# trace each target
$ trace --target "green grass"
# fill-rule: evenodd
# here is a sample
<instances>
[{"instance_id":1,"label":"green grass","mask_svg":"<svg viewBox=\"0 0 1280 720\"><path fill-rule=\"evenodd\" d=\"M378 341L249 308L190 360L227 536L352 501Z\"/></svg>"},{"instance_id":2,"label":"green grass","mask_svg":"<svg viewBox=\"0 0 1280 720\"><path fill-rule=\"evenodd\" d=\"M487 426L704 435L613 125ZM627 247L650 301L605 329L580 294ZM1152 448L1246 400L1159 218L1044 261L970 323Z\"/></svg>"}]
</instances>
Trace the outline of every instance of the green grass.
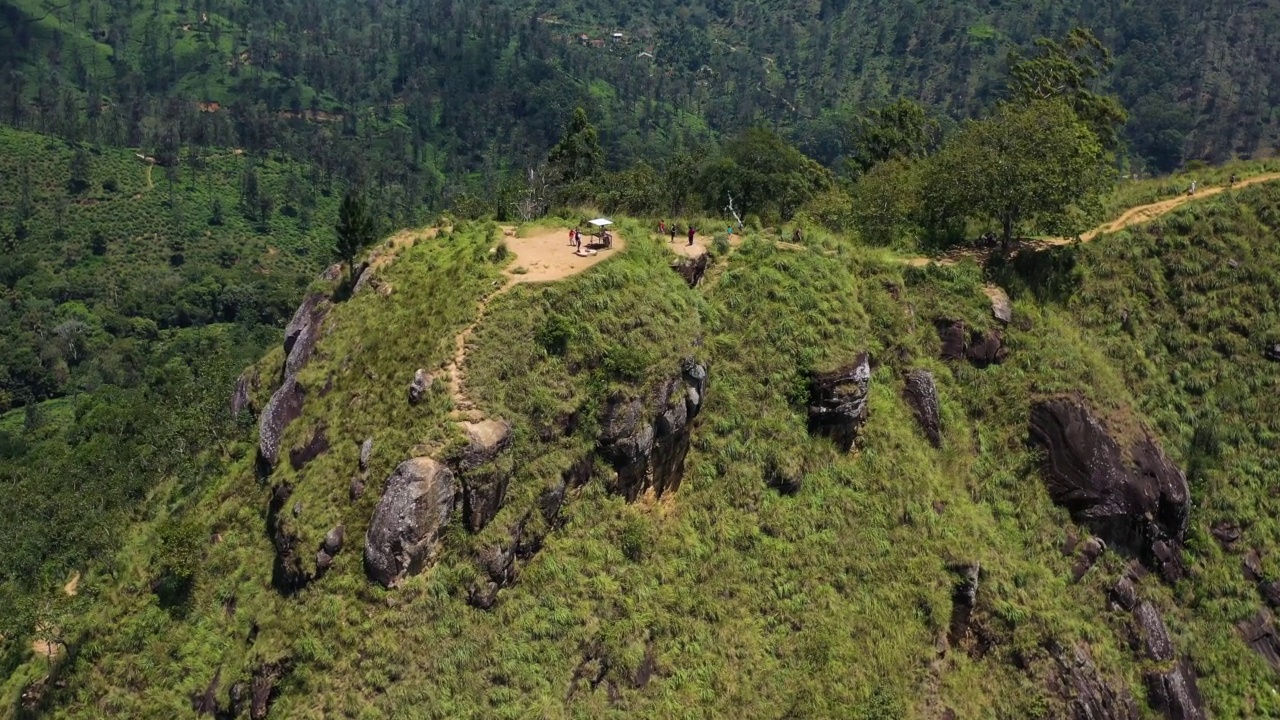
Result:
<instances>
[{"instance_id":1,"label":"green grass","mask_svg":"<svg viewBox=\"0 0 1280 720\"><path fill-rule=\"evenodd\" d=\"M984 274L975 266L906 268L885 256L818 233L805 241L819 251L786 251L756 234L717 266L714 281L690 291L669 268L665 243L645 239L642 224L620 220L629 248L587 272L552 284L522 285L494 298L473 336L467 367L469 392L488 413L514 424L516 471L505 507L474 537L454 522L438 565L389 593L366 581L359 547L383 478L407 456L441 453L458 439L443 391L411 409L404 393L415 368L438 369L498 276L488 252L501 236L479 223L415 246L385 271L391 297L368 292L334 309L303 381L320 388L284 438L287 448L324 422L334 448L296 474L285 462L269 482L292 481L304 510L293 523L309 549L332 524L346 523L348 544L329 575L289 599L270 589L272 550L262 526L269 489L254 478L250 436L227 448L226 469L188 511L221 539L208 546L187 615L164 612L146 589L153 526L142 524L116 562L116 577L90 572L82 651L53 716L144 716L186 713L189 698L222 669L220 697L261 661L294 659L272 716L444 717L932 717L945 706L961 717L1050 718L1063 716L1062 700L1047 693L1051 645L1087 642L1102 672L1144 699L1141 662L1123 640L1128 617L1108 610L1106 592L1126 560L1111 552L1077 584L1059 549L1071 522L1048 498L1026 441L1029 404L1039 396L1078 391L1115 424L1147 423L1189 477L1194 497L1186 579L1172 588L1145 577L1140 592L1162 609L1179 651L1191 657L1214 717L1275 716L1274 671L1242 644L1233 624L1256 611L1261 601L1240 575L1240 551L1225 553L1207 533L1215 520L1232 519L1246 527L1244 547L1260 547L1268 576L1280 578L1278 504L1269 487L1277 469L1276 372L1261 356L1262 343L1280 341L1280 186L1267 185L1188 206L1155 223L1083 246L1060 248ZM644 390L691 354L710 362L710 390L678 492L628 505L597 479L570 497L564 519L490 613L466 605L466 587L480 573L472 555L501 539L590 444L600 403L613 389ZM873 357L871 417L854 454L805 432L806 374L839 366L865 350ZM939 361L935 317L959 318L982 330L995 324L980 286L994 278L1015 300L1006 363L983 370ZM996 640L985 656L934 649L949 623L954 564L975 562L984 568L975 618ZM904 370L923 367L935 373L942 405L943 447L929 446L901 396ZM369 493L353 505L346 498L360 439L376 438ZM765 469L780 463L804 477L800 493L786 497L765 486ZM602 685L568 696L570 681L583 659L607 664ZM576 410L585 421L568 437L540 432ZM35 659L0 688L12 700L42 662ZM643 689L630 682L650 647L658 670ZM279 371L278 349L256 366L265 381Z\"/></svg>"}]
</instances>

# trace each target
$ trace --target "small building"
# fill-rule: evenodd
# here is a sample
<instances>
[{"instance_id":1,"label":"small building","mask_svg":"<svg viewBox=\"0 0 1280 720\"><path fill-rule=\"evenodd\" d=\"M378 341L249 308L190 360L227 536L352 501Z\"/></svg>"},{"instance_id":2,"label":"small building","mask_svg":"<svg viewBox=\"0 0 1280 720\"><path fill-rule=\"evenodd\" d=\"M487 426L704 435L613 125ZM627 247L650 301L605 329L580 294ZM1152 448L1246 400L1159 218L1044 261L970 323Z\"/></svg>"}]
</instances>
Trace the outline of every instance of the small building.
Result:
<instances>
[{"instance_id":1,"label":"small building","mask_svg":"<svg viewBox=\"0 0 1280 720\"><path fill-rule=\"evenodd\" d=\"M623 34L620 32L614 32L611 37L615 42L619 42L623 40Z\"/></svg>"}]
</instances>

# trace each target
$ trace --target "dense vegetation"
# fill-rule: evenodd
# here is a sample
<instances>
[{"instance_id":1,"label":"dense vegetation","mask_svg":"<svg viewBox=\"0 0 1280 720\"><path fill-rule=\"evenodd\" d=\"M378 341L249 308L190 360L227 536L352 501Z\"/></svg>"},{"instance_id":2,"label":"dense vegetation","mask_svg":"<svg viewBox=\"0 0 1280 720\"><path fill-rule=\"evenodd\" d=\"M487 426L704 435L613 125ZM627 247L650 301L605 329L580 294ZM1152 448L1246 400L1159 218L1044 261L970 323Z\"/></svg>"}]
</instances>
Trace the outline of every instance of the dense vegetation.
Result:
<instances>
[{"instance_id":1,"label":"dense vegetation","mask_svg":"<svg viewBox=\"0 0 1280 720\"><path fill-rule=\"evenodd\" d=\"M1179 651L1192 657L1208 707L1219 717L1273 715L1275 670L1243 644L1234 626L1262 603L1239 569L1241 547L1258 548L1272 578L1278 537L1266 479L1275 472L1277 433L1268 403L1277 381L1261 350L1277 339L1280 191L1272 184L1188 207L1157 223L1084 245L1033 255L991 271L1016 299L1006 362L983 369L939 361L934 317L960 317L979 330L993 325L976 266L909 268L833 236L812 233L808 250L785 250L756 235L721 261L706 290L690 290L668 268L667 251L634 222L622 226L632 248L589 273L546 286L523 286L494 300L475 337L467 379L482 407L516 426L516 475L502 510L482 533L450 528L438 566L391 592L370 587L357 551L343 551L325 577L293 596L272 588L273 549L260 521L271 491L257 480L250 435L232 437L219 455L224 468L206 489L158 509L115 562L83 583L84 614L58 619L77 655L60 665L65 689L44 696L67 716L181 713L208 689L224 705L231 685L264 666L287 667L272 714L396 716L409 706L426 717L574 716L756 713L879 718L931 715L946 706L961 716L1061 717L1063 698L1049 690L1055 647L1086 641L1098 666L1141 698L1144 667L1123 641L1124 614L1107 610L1106 592L1127 561L1111 552L1077 583L1060 548L1071 522L1047 497L1026 437L1028 403L1047 394L1080 391L1100 408L1145 418L1190 477L1194 497L1187 578L1169 587L1148 576L1140 588L1163 612ZM271 480L293 483L297 532L313 539L338 522L361 538L377 495L347 499L360 438L375 437L370 477L382 477L407 455L452 444L448 394L435 390L417 407L403 400L414 367L441 364L497 271L489 252L498 236L479 223L415 245L384 271L394 295L362 294L338 307L305 380L331 386L288 431L284 445L297 446L318 423L327 426L334 447L300 471L282 465ZM579 490L491 613L467 605L482 549L501 540L591 441L595 413L567 437L542 432L550 419L601 403L612 388L643 387L691 352L710 361L713 385L678 492L629 505L597 479ZM855 455L804 432L804 378L864 350L876 358L868 426ZM949 622L954 565L983 567L980 616L990 646L935 659L935 640ZM931 448L901 397L901 373L917 366L934 371L942 401L942 447ZM169 566L163 538L175 523L195 523L190 595L167 605L151 583ZM1223 519L1244 527L1244 542L1225 552L1208 534ZM41 670L39 661L25 666L4 686L11 701ZM798 491L782 494L767 484L779 467L802 479ZM255 367L267 384L283 362L277 349Z\"/></svg>"},{"instance_id":2,"label":"dense vegetation","mask_svg":"<svg viewBox=\"0 0 1280 720\"><path fill-rule=\"evenodd\" d=\"M1142 699L1144 676L1168 667L1136 652L1126 617L1106 597L1129 558L1110 550L1085 574L1059 548L1082 531L1048 497L1026 437L1030 402L1074 392L1129 430L1148 423L1192 483L1185 578L1138 582L1196 671L1207 706L1217 717L1276 716L1276 670L1239 639L1280 570L1280 530L1267 480L1277 472L1276 374L1265 353L1280 355L1280 193L1273 184L1192 204L1165 219L1092 242L1035 253L1020 238L1075 235L1130 206L1278 167L1265 159L1208 168L1201 160L1270 154L1279 141L1277 8L1071 3L562 4L352 3L0 0L0 549L0 716L143 716L244 711L279 716L444 717L778 715L802 717L1063 717L1062 648L1086 647L1106 680ZM444 367L487 297L465 366L466 385L484 413L512 423L514 479L493 522L474 533L454 522L433 567L391 592L374 588L360 564L360 545L385 478L405 458L459 452L458 406L440 378L405 405L414 369ZM602 469L551 515L545 499L595 451L606 407L626 393L649 394L692 356L711 364L713 380L678 490L626 503ZM497 222L560 231L601 211L613 215L629 248L586 274L491 295L510 259ZM252 423L289 368L279 332L305 294L331 299L313 360L293 379L308 390L304 410L280 441L291 459L275 469L256 452ZM805 431L808 379L865 351L873 357L869 422L852 455ZM1004 362L983 368L940 360L937 320L961 320L976 334L996 327L982 289L993 282L1015 297ZM648 236L660 218L672 228L716 228L708 275L696 290L671 271L672 253ZM902 397L905 371L924 368L938 378L943 438L931 446ZM953 638L956 568L981 568L982 592L971 619L980 637ZM326 572L309 550L341 523L349 544ZM365 250L388 229L428 223L440 230L400 233L365 271ZM492 597L476 600L504 546L518 556ZM363 497L352 480L362 438L375 438ZM937 267L916 256L944 250L985 260ZM1115 174L1179 169L1176 177L1115 185ZM1239 542L1220 544L1209 528L1238 528Z\"/></svg>"},{"instance_id":3,"label":"dense vegetation","mask_svg":"<svg viewBox=\"0 0 1280 720\"><path fill-rule=\"evenodd\" d=\"M1280 126L1272 106L1279 64L1269 39L1280 32L1280 15L1268 2L1229 7L1192 2L1111 4L1095 2L1001 4L984 2L659 3L638 7L614 3L503 3L483 7L436 0L415 0L384 4L280 2L270 3L103 0L57 5L31 0L8 0L0 5L0 65L9 99L0 109L0 120L93 143L146 147L157 158L175 157L179 148L240 146L253 153L274 149L313 160L325 172L385 185L386 202L406 212L424 203L438 207L478 195L488 199L512 169L517 176L549 150L575 106L587 107L615 169L666 160L682 150L760 123L777 125L802 145L831 144L868 109L907 96L950 118L976 115L1005 93L1004 70L1010 49L1026 51L1037 36L1063 37L1074 24L1087 24L1116 54L1112 86L1133 116L1124 139L1135 162L1168 171L1187 158L1221 159L1273 146Z\"/></svg>"}]
</instances>

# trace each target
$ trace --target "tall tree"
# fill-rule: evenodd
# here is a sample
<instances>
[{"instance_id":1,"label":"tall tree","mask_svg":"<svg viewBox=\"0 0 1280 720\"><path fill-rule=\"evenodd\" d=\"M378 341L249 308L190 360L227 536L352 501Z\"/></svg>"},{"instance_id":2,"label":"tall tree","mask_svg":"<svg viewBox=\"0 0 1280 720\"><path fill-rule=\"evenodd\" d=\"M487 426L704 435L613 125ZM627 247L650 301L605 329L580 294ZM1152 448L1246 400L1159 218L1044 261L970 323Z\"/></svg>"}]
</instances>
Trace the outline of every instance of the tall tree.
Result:
<instances>
[{"instance_id":1,"label":"tall tree","mask_svg":"<svg viewBox=\"0 0 1280 720\"><path fill-rule=\"evenodd\" d=\"M940 151L930 159L923 202L937 227L965 218L998 222L1005 247L1028 219L1034 218L1042 228L1066 231L1067 211L1073 206L1093 206L1111 181L1108 157L1096 136L1063 100L1046 100L1027 105L1006 105L988 120L972 121L948 139Z\"/></svg>"},{"instance_id":2,"label":"tall tree","mask_svg":"<svg viewBox=\"0 0 1280 720\"><path fill-rule=\"evenodd\" d=\"M1009 56L1009 93L1012 100L1023 104L1056 98L1062 98L1098 137L1105 150L1115 150L1119 142L1119 129L1127 121L1127 113L1117 98L1100 91L1101 78L1113 65L1111 53L1090 30L1078 27L1070 31L1061 43L1049 38L1041 38L1036 41L1036 54L1025 58L1015 50Z\"/></svg>"},{"instance_id":3,"label":"tall tree","mask_svg":"<svg viewBox=\"0 0 1280 720\"><path fill-rule=\"evenodd\" d=\"M91 185L90 162L88 153L83 146L77 145L71 159L68 184L68 190L73 194L78 194L84 192Z\"/></svg>"},{"instance_id":4,"label":"tall tree","mask_svg":"<svg viewBox=\"0 0 1280 720\"><path fill-rule=\"evenodd\" d=\"M336 227L336 251L339 257L347 263L353 283L355 279L354 265L356 257L362 249L372 244L376 235L376 227L374 219L369 213L366 202L361 195L354 190L350 190L344 196L340 205L338 220Z\"/></svg>"},{"instance_id":5,"label":"tall tree","mask_svg":"<svg viewBox=\"0 0 1280 720\"><path fill-rule=\"evenodd\" d=\"M604 155L596 128L590 123L583 108L577 106L565 130L563 137L548 153L547 164L553 180L560 189L561 201L566 202L582 199L590 194L590 189L604 166Z\"/></svg>"}]
</instances>

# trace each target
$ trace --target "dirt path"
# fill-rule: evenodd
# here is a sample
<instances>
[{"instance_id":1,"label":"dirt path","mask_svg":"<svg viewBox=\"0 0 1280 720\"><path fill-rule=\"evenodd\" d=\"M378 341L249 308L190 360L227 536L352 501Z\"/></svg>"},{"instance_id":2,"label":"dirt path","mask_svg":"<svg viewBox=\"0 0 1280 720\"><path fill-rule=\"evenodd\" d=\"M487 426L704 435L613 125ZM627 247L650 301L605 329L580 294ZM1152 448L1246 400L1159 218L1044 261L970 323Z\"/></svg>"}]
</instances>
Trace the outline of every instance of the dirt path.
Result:
<instances>
[{"instance_id":1,"label":"dirt path","mask_svg":"<svg viewBox=\"0 0 1280 720\"><path fill-rule=\"evenodd\" d=\"M1230 189L1238 189L1252 185L1280 179L1280 173L1268 173L1237 181L1233 187L1217 186L1202 188L1193 196L1182 195L1153 203L1132 207L1113 220L1104 223L1080 235L1081 242L1089 242L1101 235L1111 233L1158 218L1188 203L1215 196ZM942 265L954 265L966 257L977 259L981 262L992 251L978 248L963 248L937 259L921 257L904 258L905 264L918 267L936 263ZM1017 249L1037 251L1069 244L1076 240L1072 237L1056 237L1021 241Z\"/></svg>"},{"instance_id":2,"label":"dirt path","mask_svg":"<svg viewBox=\"0 0 1280 720\"><path fill-rule=\"evenodd\" d=\"M615 234L612 249L598 249L595 254L585 257L577 255L573 247L568 244L568 230L550 230L526 237L515 237L515 227L503 227L508 251L514 255L514 261L509 264L502 280L495 282L496 289L479 301L475 320L456 336L453 355L444 368L449 392L455 407L453 414L454 420L479 422L485 419L484 414L466 392L466 360L474 330L484 318L491 301L520 284L555 281L580 273L625 249L625 240Z\"/></svg>"}]
</instances>

